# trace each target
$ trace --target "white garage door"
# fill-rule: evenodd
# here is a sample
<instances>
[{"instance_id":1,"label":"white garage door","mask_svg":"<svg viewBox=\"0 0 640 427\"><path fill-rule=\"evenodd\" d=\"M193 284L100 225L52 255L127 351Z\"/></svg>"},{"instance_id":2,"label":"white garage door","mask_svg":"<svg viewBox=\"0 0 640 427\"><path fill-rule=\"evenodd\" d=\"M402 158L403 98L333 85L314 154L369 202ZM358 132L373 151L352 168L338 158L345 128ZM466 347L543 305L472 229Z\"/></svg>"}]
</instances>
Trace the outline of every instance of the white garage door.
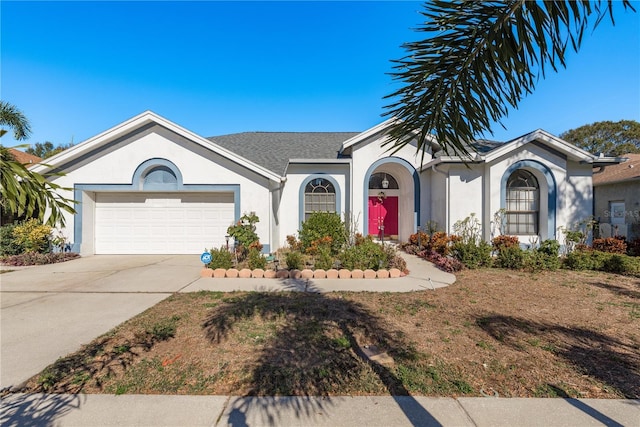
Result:
<instances>
[{"instance_id":1,"label":"white garage door","mask_svg":"<svg viewBox=\"0 0 640 427\"><path fill-rule=\"evenodd\" d=\"M234 222L234 207L233 194L173 193L100 193L96 195L95 214L95 254L200 254L206 248L220 247L224 244L227 228Z\"/></svg>"}]
</instances>

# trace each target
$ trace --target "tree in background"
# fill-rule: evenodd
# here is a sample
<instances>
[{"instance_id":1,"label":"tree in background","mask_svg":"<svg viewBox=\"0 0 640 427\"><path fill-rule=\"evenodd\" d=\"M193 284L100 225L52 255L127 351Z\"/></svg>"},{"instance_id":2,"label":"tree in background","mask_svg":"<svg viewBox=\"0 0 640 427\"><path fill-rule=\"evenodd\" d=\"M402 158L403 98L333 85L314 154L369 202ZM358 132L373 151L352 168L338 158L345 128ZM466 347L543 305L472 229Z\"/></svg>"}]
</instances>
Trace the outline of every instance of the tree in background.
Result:
<instances>
[{"instance_id":1,"label":"tree in background","mask_svg":"<svg viewBox=\"0 0 640 427\"><path fill-rule=\"evenodd\" d=\"M629 153L640 153L640 123L633 120L622 120L617 122L607 121L596 122L563 132L560 137L566 141L594 154L601 153L608 155L619 156Z\"/></svg>"},{"instance_id":2,"label":"tree in background","mask_svg":"<svg viewBox=\"0 0 640 427\"><path fill-rule=\"evenodd\" d=\"M30 147L25 150L28 153L44 159L51 157L73 146L72 142L66 145L53 146L55 145L51 142L47 141L44 143L36 143Z\"/></svg>"},{"instance_id":3,"label":"tree in background","mask_svg":"<svg viewBox=\"0 0 640 427\"><path fill-rule=\"evenodd\" d=\"M61 174L53 173L42 175L32 171L25 165L15 160L8 148L0 145L0 207L3 212L2 218L6 215L21 218L35 217L44 222L47 213L46 224L53 226L59 223L64 226L64 219L63 212L76 213L72 205L76 202L58 195L57 190L69 190L47 180L47 179ZM16 139L26 139L31 131L27 117L14 106L6 102L0 101L0 126L6 126L13 130ZM8 132L4 129L0 129L0 137Z\"/></svg>"},{"instance_id":4,"label":"tree in background","mask_svg":"<svg viewBox=\"0 0 640 427\"><path fill-rule=\"evenodd\" d=\"M426 34L427 39L403 44L408 54L395 62L392 78L403 83L403 87L385 97L392 100L385 114L399 118L390 128L391 139L385 144L393 153L417 138L417 150L424 156L434 138L448 155L470 156L472 149L467 143L491 131L492 122L501 122L511 108L515 108L526 95L533 92L536 82L550 68L557 72L558 66L566 67L565 58L567 49L579 50L584 32L593 24L594 29L608 15L613 23L613 1L544 1L507 0L493 1L434 0L425 4L422 14L426 21L416 30ZM635 10L629 0L620 2L625 9Z\"/></svg>"}]
</instances>

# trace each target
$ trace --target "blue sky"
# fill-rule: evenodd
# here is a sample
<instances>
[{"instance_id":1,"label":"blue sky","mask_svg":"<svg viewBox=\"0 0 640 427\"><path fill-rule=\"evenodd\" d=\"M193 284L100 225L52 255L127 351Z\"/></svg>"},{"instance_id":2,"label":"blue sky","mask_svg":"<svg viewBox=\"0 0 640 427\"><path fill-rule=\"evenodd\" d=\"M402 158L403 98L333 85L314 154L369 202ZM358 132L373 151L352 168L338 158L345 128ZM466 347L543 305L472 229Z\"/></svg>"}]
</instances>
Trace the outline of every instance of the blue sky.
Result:
<instances>
[{"instance_id":1,"label":"blue sky","mask_svg":"<svg viewBox=\"0 0 640 427\"><path fill-rule=\"evenodd\" d=\"M0 98L20 108L31 121L33 132L29 142L78 143L149 109L204 137L246 131L362 131L383 121L384 97L399 87L387 74L393 69L390 60L403 57L402 43L420 38L412 29L421 23L419 2L77 2L0 2L1 46ZM595 121L629 119L640 120L640 13L626 12L616 3L615 28L606 18L593 34L586 35L581 52L569 54L568 68L539 81L535 92L504 120L507 131L497 125L493 139L507 140L541 127L555 134ZM2 140L4 146L16 145L8 133ZM640 2L633 3L640 12Z\"/></svg>"}]
</instances>

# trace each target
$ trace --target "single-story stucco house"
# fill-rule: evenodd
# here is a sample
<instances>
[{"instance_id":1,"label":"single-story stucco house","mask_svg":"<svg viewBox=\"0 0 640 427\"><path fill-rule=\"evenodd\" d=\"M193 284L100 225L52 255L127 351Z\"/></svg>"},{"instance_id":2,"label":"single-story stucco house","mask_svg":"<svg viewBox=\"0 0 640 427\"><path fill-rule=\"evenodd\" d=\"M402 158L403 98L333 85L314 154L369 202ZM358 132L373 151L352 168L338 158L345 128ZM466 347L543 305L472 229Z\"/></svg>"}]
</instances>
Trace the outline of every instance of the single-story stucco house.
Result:
<instances>
[{"instance_id":1,"label":"single-story stucco house","mask_svg":"<svg viewBox=\"0 0 640 427\"><path fill-rule=\"evenodd\" d=\"M477 144L478 152L472 160L428 151L422 160L414 145L408 145L391 155L382 145L393 118L361 133L292 133L250 132L207 138L198 135L152 112L145 112L47 160L47 165L36 165L37 172L52 170L65 173L54 182L71 190L65 195L79 201L76 214L67 216L65 234L75 251L84 254L146 254L201 253L204 249L224 246L227 228L245 213L253 212L260 218L257 231L266 253L285 245L287 235L296 234L308 214L314 211L331 211L339 213L365 235L373 234L403 241L429 221L437 223L440 229L451 232L455 223L473 213L482 223L482 236L488 240L495 233L494 214L504 208L504 234L519 235L522 242L560 237L559 230L593 214L592 173L593 167L618 163L618 159L594 156L542 130L537 130L506 143L485 142Z\"/></svg>"},{"instance_id":2,"label":"single-story stucco house","mask_svg":"<svg viewBox=\"0 0 640 427\"><path fill-rule=\"evenodd\" d=\"M596 168L593 175L594 197L594 214L599 225L600 237L611 237L615 235L625 236L629 240L640 238L640 154L626 154L621 157L629 159L622 163L604 168Z\"/></svg>"}]
</instances>

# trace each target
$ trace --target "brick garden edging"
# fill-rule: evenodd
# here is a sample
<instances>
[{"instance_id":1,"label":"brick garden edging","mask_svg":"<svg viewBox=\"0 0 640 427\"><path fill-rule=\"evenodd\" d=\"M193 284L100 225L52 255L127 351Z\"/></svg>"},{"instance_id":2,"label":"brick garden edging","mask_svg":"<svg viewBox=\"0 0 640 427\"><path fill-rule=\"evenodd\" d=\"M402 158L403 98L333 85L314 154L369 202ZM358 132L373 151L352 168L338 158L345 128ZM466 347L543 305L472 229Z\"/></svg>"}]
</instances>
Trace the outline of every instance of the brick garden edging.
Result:
<instances>
[{"instance_id":1,"label":"brick garden edging","mask_svg":"<svg viewBox=\"0 0 640 427\"><path fill-rule=\"evenodd\" d=\"M271 278L285 279L289 278L298 279L352 279L375 279L398 278L406 275L396 267L388 270L384 269L376 271L368 269L363 271L359 269L350 270L344 269L337 270L335 269L324 270L320 269L314 270L307 269L301 270L270 270L256 269L252 270L248 269L215 269L203 268L201 271L201 277L223 278Z\"/></svg>"}]
</instances>

